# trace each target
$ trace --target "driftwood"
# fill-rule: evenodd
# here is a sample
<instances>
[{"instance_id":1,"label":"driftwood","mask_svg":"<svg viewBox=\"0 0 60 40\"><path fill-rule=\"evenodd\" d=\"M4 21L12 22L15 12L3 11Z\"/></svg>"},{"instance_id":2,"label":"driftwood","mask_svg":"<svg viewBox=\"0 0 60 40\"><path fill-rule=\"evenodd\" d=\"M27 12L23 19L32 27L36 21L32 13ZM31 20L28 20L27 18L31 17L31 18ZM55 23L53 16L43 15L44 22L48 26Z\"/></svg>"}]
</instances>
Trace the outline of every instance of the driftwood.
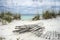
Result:
<instances>
[{"instance_id":1,"label":"driftwood","mask_svg":"<svg viewBox=\"0 0 60 40\"><path fill-rule=\"evenodd\" d=\"M32 32L33 31L34 32L39 30L43 30L44 28L45 27L41 27L37 25L23 25L21 26L16 26L14 31L12 32L23 33L28 32Z\"/></svg>"}]
</instances>

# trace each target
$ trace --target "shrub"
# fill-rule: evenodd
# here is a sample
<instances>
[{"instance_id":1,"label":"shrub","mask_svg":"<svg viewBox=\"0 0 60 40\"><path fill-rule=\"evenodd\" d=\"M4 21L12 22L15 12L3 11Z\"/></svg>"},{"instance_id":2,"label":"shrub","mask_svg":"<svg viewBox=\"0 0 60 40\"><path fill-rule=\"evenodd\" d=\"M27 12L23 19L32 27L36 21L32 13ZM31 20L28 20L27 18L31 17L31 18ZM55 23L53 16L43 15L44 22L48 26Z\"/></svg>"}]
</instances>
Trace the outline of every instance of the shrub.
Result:
<instances>
[{"instance_id":1,"label":"shrub","mask_svg":"<svg viewBox=\"0 0 60 40\"><path fill-rule=\"evenodd\" d=\"M47 12L43 13L43 18L45 19L56 18L56 14L53 12L45 11Z\"/></svg>"},{"instance_id":2,"label":"shrub","mask_svg":"<svg viewBox=\"0 0 60 40\"><path fill-rule=\"evenodd\" d=\"M19 20L17 19L21 19L21 15L20 14L18 15L17 13L15 16L14 14L14 19Z\"/></svg>"},{"instance_id":3,"label":"shrub","mask_svg":"<svg viewBox=\"0 0 60 40\"><path fill-rule=\"evenodd\" d=\"M40 15L38 14L31 20L40 20Z\"/></svg>"},{"instance_id":4,"label":"shrub","mask_svg":"<svg viewBox=\"0 0 60 40\"><path fill-rule=\"evenodd\" d=\"M60 16L60 10L57 15Z\"/></svg>"},{"instance_id":5,"label":"shrub","mask_svg":"<svg viewBox=\"0 0 60 40\"><path fill-rule=\"evenodd\" d=\"M0 19L4 20L8 22L10 22L14 19L21 19L21 15L19 14L16 15L11 13L12 12L1 12L0 15Z\"/></svg>"},{"instance_id":6,"label":"shrub","mask_svg":"<svg viewBox=\"0 0 60 40\"><path fill-rule=\"evenodd\" d=\"M4 12L1 12L0 17L1 18L5 17L4 16Z\"/></svg>"},{"instance_id":7,"label":"shrub","mask_svg":"<svg viewBox=\"0 0 60 40\"><path fill-rule=\"evenodd\" d=\"M13 16L14 15L10 12L6 12L8 13L5 13L5 15Z\"/></svg>"},{"instance_id":8,"label":"shrub","mask_svg":"<svg viewBox=\"0 0 60 40\"><path fill-rule=\"evenodd\" d=\"M51 13L52 17L50 18L56 18L56 14L55 13Z\"/></svg>"},{"instance_id":9,"label":"shrub","mask_svg":"<svg viewBox=\"0 0 60 40\"><path fill-rule=\"evenodd\" d=\"M8 17L5 18L5 19L7 22L11 22L12 20L12 18L8 16Z\"/></svg>"}]
</instances>

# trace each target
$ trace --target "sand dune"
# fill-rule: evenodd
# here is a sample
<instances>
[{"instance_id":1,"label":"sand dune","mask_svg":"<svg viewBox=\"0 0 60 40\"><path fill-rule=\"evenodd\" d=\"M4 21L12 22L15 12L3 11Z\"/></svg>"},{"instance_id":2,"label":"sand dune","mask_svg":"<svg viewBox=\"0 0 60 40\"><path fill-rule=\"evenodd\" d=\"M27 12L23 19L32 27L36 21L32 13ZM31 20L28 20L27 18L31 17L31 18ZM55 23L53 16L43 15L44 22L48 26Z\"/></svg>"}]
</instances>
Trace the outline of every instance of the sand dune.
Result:
<instances>
[{"instance_id":1,"label":"sand dune","mask_svg":"<svg viewBox=\"0 0 60 40\"><path fill-rule=\"evenodd\" d=\"M55 31L59 33L60 33L59 28L60 30L60 17L55 18L46 20L31 21L27 21L15 20L12 22L6 25L0 25L0 37L5 37L5 40L50 40L45 38L41 37L43 38L37 36L33 33L32 32L28 32L20 34L14 33L11 31L15 30L15 26L25 25L29 25L36 24L42 26L40 27L45 27L45 31L44 29L43 34L46 34L47 31L52 31L50 32Z\"/></svg>"}]
</instances>

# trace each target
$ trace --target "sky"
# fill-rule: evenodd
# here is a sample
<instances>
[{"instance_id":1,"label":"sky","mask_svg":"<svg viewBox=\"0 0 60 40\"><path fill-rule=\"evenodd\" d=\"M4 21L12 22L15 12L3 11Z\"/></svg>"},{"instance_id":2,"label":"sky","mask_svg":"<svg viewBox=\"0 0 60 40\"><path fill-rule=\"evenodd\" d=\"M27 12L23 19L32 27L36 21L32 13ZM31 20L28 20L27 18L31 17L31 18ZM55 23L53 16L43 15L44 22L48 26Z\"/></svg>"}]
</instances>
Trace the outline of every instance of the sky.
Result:
<instances>
[{"instance_id":1,"label":"sky","mask_svg":"<svg viewBox=\"0 0 60 40\"><path fill-rule=\"evenodd\" d=\"M60 8L60 0L0 0L0 11L8 11L15 12L23 14L34 14L38 11L40 13L45 10L52 9L59 10Z\"/></svg>"}]
</instances>

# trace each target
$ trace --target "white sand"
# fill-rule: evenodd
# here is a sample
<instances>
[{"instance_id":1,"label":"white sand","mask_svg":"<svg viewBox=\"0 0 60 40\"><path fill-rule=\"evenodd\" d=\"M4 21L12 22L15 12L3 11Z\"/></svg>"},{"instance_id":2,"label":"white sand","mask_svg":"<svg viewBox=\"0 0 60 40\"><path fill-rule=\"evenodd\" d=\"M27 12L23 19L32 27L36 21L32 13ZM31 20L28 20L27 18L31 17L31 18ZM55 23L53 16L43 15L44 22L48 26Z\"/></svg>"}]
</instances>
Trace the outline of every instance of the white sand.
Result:
<instances>
[{"instance_id":1,"label":"white sand","mask_svg":"<svg viewBox=\"0 0 60 40\"><path fill-rule=\"evenodd\" d=\"M14 30L15 26L25 25L32 24L37 24L43 26L41 27L45 27L45 29L44 33L47 31L56 31L60 33L59 29L60 31L60 17L55 18L46 20L33 21L18 21L20 20L16 21L16 20L6 25L0 25L0 37L5 37L6 39L7 40L18 40L15 38L19 38L21 40L46 40L46 39L39 37L38 37L32 33L31 32L22 34L14 34L12 31Z\"/></svg>"}]
</instances>

